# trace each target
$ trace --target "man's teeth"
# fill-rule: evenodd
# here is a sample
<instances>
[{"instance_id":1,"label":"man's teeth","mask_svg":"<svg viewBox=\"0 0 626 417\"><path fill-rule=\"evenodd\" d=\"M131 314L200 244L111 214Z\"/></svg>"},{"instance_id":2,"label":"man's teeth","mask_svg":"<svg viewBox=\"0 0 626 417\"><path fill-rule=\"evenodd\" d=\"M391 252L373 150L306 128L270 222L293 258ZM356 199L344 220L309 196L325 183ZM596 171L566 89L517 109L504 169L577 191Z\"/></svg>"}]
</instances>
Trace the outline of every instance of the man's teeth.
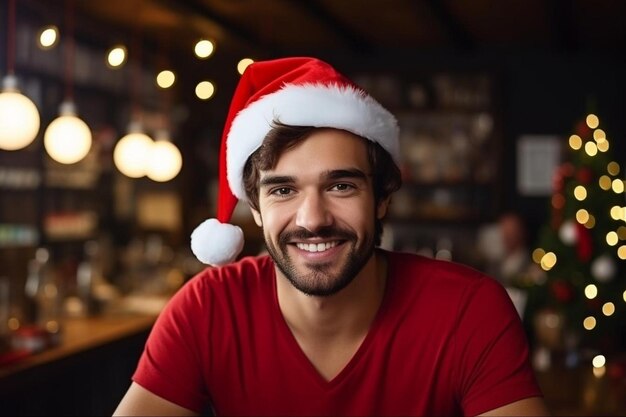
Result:
<instances>
[{"instance_id":1,"label":"man's teeth","mask_svg":"<svg viewBox=\"0 0 626 417\"><path fill-rule=\"evenodd\" d=\"M331 248L336 246L338 244L337 240L332 242L320 243L315 244L315 243L310 244L304 243L297 243L296 245L299 249L304 250L310 252L320 252L325 251Z\"/></svg>"}]
</instances>

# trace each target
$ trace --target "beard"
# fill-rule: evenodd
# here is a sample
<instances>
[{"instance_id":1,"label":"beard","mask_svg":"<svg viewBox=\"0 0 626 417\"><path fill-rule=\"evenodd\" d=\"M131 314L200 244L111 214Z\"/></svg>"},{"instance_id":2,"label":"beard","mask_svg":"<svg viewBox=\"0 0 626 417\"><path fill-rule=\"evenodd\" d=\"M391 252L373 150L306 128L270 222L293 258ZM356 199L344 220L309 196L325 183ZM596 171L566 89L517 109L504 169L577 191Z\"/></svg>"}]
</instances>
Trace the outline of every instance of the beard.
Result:
<instances>
[{"instance_id":1,"label":"beard","mask_svg":"<svg viewBox=\"0 0 626 417\"><path fill-rule=\"evenodd\" d=\"M362 269L374 253L375 247L375 242L372 235L367 233L359 246L356 234L347 230L334 227L328 227L318 230L315 234L304 229L285 231L278 236L278 247L266 236L265 241L268 252L279 269L296 289L310 296L329 296L337 293L350 284ZM304 267L307 271L298 271L287 250L289 243L298 240L317 238L328 239L343 241L342 245L349 245L349 252L337 272L333 272L335 266L332 262L320 263L305 263Z\"/></svg>"}]
</instances>

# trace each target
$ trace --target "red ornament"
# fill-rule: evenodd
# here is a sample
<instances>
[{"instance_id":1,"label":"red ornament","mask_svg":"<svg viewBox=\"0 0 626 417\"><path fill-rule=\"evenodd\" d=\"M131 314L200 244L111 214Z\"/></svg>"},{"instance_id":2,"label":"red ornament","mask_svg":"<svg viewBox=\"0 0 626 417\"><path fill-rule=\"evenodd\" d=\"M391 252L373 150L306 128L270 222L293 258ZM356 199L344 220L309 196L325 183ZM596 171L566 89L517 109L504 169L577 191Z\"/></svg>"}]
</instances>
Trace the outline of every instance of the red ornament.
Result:
<instances>
[{"instance_id":1,"label":"red ornament","mask_svg":"<svg viewBox=\"0 0 626 417\"><path fill-rule=\"evenodd\" d=\"M583 121L578 122L575 129L576 133L577 134L582 138L584 139L591 134L592 130L592 129L588 127L585 120L581 120Z\"/></svg>"},{"instance_id":2,"label":"red ornament","mask_svg":"<svg viewBox=\"0 0 626 417\"><path fill-rule=\"evenodd\" d=\"M563 280L556 280L551 285L551 290L555 298L560 302L565 303L570 301L573 297L573 290L570 284Z\"/></svg>"},{"instance_id":3,"label":"red ornament","mask_svg":"<svg viewBox=\"0 0 626 417\"><path fill-rule=\"evenodd\" d=\"M581 262L588 262L591 258L593 250L592 245L592 238L590 232L584 226L577 222L576 221L577 240L576 251L578 258Z\"/></svg>"},{"instance_id":4,"label":"red ornament","mask_svg":"<svg viewBox=\"0 0 626 417\"><path fill-rule=\"evenodd\" d=\"M580 168L576 173L576 178L579 183L586 185L590 184L592 181L594 176L592 170L588 168Z\"/></svg>"}]
</instances>

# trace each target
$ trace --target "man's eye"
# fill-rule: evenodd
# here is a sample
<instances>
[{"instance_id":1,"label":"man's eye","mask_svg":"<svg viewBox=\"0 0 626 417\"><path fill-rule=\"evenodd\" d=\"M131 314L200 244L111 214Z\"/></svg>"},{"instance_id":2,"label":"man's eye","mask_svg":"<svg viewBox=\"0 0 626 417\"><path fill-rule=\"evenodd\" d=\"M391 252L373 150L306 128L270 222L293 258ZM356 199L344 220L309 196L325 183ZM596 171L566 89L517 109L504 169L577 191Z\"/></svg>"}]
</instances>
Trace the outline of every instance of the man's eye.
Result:
<instances>
[{"instance_id":1,"label":"man's eye","mask_svg":"<svg viewBox=\"0 0 626 417\"><path fill-rule=\"evenodd\" d=\"M271 194L281 196L286 196L290 195L292 191L290 188L286 187L279 187L281 188L277 188L271 191Z\"/></svg>"},{"instance_id":2,"label":"man's eye","mask_svg":"<svg viewBox=\"0 0 626 417\"><path fill-rule=\"evenodd\" d=\"M342 191L348 191L354 189L355 187L349 184L341 183L342 184L337 184L332 187L331 190Z\"/></svg>"}]
</instances>

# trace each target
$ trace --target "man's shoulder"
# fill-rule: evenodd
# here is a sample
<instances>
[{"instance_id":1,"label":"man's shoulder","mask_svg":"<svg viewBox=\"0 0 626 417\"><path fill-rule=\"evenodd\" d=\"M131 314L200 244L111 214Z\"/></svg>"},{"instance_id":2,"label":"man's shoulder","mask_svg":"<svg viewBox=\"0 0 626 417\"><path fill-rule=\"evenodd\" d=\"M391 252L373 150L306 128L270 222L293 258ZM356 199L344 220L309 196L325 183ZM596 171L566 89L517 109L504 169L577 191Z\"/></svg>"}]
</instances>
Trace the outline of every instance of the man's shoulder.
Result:
<instances>
[{"instance_id":1,"label":"man's shoulder","mask_svg":"<svg viewBox=\"0 0 626 417\"><path fill-rule=\"evenodd\" d=\"M423 279L431 279L440 281L445 280L449 280L471 284L486 277L485 274L470 266L452 261L436 259L413 253L397 252L387 252L387 258L392 272L398 273L404 275L409 275Z\"/></svg>"},{"instance_id":2,"label":"man's shoulder","mask_svg":"<svg viewBox=\"0 0 626 417\"><path fill-rule=\"evenodd\" d=\"M274 274L273 263L269 256L249 256L232 263L226 265L215 267L207 267L191 279L188 284L194 287L210 287L216 289L227 287L240 287L244 286L250 288L263 281L267 281Z\"/></svg>"}]
</instances>

